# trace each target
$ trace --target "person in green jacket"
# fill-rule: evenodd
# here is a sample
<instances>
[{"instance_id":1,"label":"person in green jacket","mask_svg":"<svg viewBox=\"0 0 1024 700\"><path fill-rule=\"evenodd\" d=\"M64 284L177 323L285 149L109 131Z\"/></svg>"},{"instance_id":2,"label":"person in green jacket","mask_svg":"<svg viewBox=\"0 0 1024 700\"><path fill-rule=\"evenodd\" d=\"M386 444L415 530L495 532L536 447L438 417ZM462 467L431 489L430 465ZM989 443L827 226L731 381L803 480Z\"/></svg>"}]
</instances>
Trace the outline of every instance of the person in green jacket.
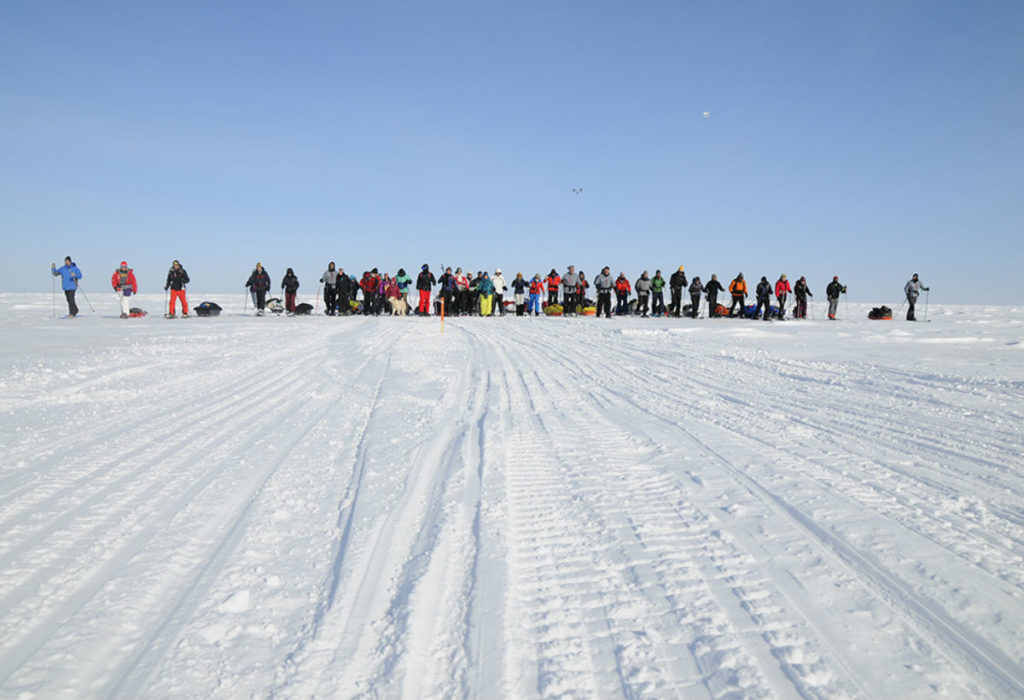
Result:
<instances>
[{"instance_id":1,"label":"person in green jacket","mask_svg":"<svg viewBox=\"0 0 1024 700\"><path fill-rule=\"evenodd\" d=\"M411 307L408 306L408 292L413 279L405 272L404 268L400 268L394 279L399 291L401 299L406 302L407 314L411 313Z\"/></svg>"},{"instance_id":2,"label":"person in green jacket","mask_svg":"<svg viewBox=\"0 0 1024 700\"><path fill-rule=\"evenodd\" d=\"M651 303L652 307L651 310L652 316L663 316L665 312L663 297L663 292L666 282L660 270L656 270L656 274L651 280L652 301Z\"/></svg>"}]
</instances>

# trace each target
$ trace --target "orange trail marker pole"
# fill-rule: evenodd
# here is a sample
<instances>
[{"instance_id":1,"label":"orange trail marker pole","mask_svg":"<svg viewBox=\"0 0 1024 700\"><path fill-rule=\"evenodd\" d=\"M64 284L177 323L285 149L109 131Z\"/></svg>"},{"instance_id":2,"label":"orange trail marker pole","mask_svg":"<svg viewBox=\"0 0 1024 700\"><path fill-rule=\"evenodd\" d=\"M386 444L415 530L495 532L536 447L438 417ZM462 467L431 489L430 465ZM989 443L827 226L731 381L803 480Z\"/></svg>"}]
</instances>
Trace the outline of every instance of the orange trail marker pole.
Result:
<instances>
[{"instance_id":1,"label":"orange trail marker pole","mask_svg":"<svg viewBox=\"0 0 1024 700\"><path fill-rule=\"evenodd\" d=\"M440 301L441 313L441 334L445 333L444 332L445 307L445 301L443 296Z\"/></svg>"}]
</instances>

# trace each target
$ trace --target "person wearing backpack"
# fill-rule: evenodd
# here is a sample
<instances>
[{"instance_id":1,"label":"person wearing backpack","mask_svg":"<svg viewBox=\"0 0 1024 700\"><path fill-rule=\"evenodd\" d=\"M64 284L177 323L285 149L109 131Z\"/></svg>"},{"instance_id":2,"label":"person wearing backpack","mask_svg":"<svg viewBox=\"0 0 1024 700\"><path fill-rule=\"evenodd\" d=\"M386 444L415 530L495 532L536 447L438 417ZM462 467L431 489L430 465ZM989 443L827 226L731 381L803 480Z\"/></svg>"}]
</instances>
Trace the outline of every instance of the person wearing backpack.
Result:
<instances>
[{"instance_id":1,"label":"person wearing backpack","mask_svg":"<svg viewBox=\"0 0 1024 700\"><path fill-rule=\"evenodd\" d=\"M695 276L689 287L689 291L691 299L691 318L698 318L701 296L704 290L704 287L699 276Z\"/></svg>"},{"instance_id":2,"label":"person wearing backpack","mask_svg":"<svg viewBox=\"0 0 1024 700\"><path fill-rule=\"evenodd\" d=\"M779 313L780 320L784 319L785 309L785 303L788 295L792 290L786 274L782 274L775 285L775 295L778 299Z\"/></svg>"},{"instance_id":3,"label":"person wearing backpack","mask_svg":"<svg viewBox=\"0 0 1024 700\"><path fill-rule=\"evenodd\" d=\"M676 317L680 317L682 309L682 291L688 284L683 265L680 265L678 269L670 278L669 283L671 294L671 304L669 309L670 313Z\"/></svg>"},{"instance_id":4,"label":"person wearing backpack","mask_svg":"<svg viewBox=\"0 0 1024 700\"><path fill-rule=\"evenodd\" d=\"M421 268L421 272L417 276L416 287L419 294L419 300L417 308L418 315L426 316L430 315L430 300L432 288L436 282L436 280L428 265L424 264Z\"/></svg>"},{"instance_id":5,"label":"person wearing backpack","mask_svg":"<svg viewBox=\"0 0 1024 700\"><path fill-rule=\"evenodd\" d=\"M168 315L173 318L176 314L176 309L177 303L180 299L184 317L188 317L189 312L185 287L190 281L187 271L183 268L178 260L174 260L171 267L168 272L165 284L165 291L170 290L170 297Z\"/></svg>"},{"instance_id":6,"label":"person wearing backpack","mask_svg":"<svg viewBox=\"0 0 1024 700\"><path fill-rule=\"evenodd\" d=\"M720 283L717 278L717 274L713 274L708 284L703 288L709 305L709 317L719 317L717 299L718 294L725 291L724 287Z\"/></svg>"},{"instance_id":7,"label":"person wearing backpack","mask_svg":"<svg viewBox=\"0 0 1024 700\"><path fill-rule=\"evenodd\" d=\"M914 273L911 279L906 284L904 289L908 305L906 320L911 321L916 321L915 312L915 306L921 290L930 291L929 287L924 287L921 282L917 273Z\"/></svg>"},{"instance_id":8,"label":"person wearing backpack","mask_svg":"<svg viewBox=\"0 0 1024 700\"><path fill-rule=\"evenodd\" d=\"M637 294L637 311L643 319L648 317L648 301L652 287L652 283L645 269L640 277L636 281L634 287Z\"/></svg>"},{"instance_id":9,"label":"person wearing backpack","mask_svg":"<svg viewBox=\"0 0 1024 700\"><path fill-rule=\"evenodd\" d=\"M255 302L257 309L256 314L262 316L264 313L266 305L266 294L271 288L271 281L268 273L263 267L261 263L257 262L254 270L245 284L252 292L255 296Z\"/></svg>"},{"instance_id":10,"label":"person wearing backpack","mask_svg":"<svg viewBox=\"0 0 1024 700\"><path fill-rule=\"evenodd\" d=\"M734 308L739 304L741 317L745 309L745 299L747 295L747 286L742 273L739 273L735 279L730 283L729 290L732 298L732 302L729 309L729 317L733 316Z\"/></svg>"},{"instance_id":11,"label":"person wearing backpack","mask_svg":"<svg viewBox=\"0 0 1024 700\"><path fill-rule=\"evenodd\" d=\"M120 318L128 318L130 314L130 306L129 297L133 294L137 293L137 283L132 269L128 267L126 261L122 261L119 266L114 272L111 279L112 286L119 299L121 311Z\"/></svg>"},{"instance_id":12,"label":"person wearing backpack","mask_svg":"<svg viewBox=\"0 0 1024 700\"><path fill-rule=\"evenodd\" d=\"M757 303L752 319L756 319L763 310L763 321L770 321L770 299L772 295L771 286L766 277L763 276L757 286L755 291Z\"/></svg>"},{"instance_id":13,"label":"person wearing backpack","mask_svg":"<svg viewBox=\"0 0 1024 700\"><path fill-rule=\"evenodd\" d=\"M802 276L798 281L794 287L794 292L796 303L794 310L794 317L800 319L806 319L807 313L807 296L814 296L811 292L804 276Z\"/></svg>"},{"instance_id":14,"label":"person wearing backpack","mask_svg":"<svg viewBox=\"0 0 1024 700\"><path fill-rule=\"evenodd\" d=\"M78 315L79 310L74 297L78 287L78 280L82 278L82 274L80 270L72 260L70 256L65 256L63 267L57 268L53 262L51 265L51 272L53 276L60 276L62 279L61 284L68 306L68 318L73 318Z\"/></svg>"},{"instance_id":15,"label":"person wearing backpack","mask_svg":"<svg viewBox=\"0 0 1024 700\"><path fill-rule=\"evenodd\" d=\"M838 276L834 276L833 281L826 287L826 296L828 300L828 318L835 321L840 294L845 293L847 288L839 282Z\"/></svg>"},{"instance_id":16,"label":"person wearing backpack","mask_svg":"<svg viewBox=\"0 0 1024 700\"><path fill-rule=\"evenodd\" d=\"M666 282L660 269L658 269L651 281L652 298L651 305L651 310L652 316L665 316L665 308L663 296L663 292Z\"/></svg>"},{"instance_id":17,"label":"person wearing backpack","mask_svg":"<svg viewBox=\"0 0 1024 700\"><path fill-rule=\"evenodd\" d=\"M290 315L295 313L297 291L300 286L299 281L292 268L288 267L281 283L281 288L285 296L285 306L286 310Z\"/></svg>"}]
</instances>

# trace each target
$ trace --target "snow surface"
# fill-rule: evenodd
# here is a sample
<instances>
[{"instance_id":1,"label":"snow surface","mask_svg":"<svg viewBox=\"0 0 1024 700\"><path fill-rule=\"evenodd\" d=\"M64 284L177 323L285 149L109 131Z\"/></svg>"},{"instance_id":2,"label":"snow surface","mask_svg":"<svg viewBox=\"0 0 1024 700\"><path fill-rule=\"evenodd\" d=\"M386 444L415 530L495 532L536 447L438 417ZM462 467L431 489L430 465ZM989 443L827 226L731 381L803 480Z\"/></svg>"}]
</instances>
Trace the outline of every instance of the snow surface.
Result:
<instances>
[{"instance_id":1,"label":"snow surface","mask_svg":"<svg viewBox=\"0 0 1024 700\"><path fill-rule=\"evenodd\" d=\"M0 295L0 697L550 698L1024 698L1024 307L931 307L928 323L867 321L865 305L851 306L846 320L770 323L729 319L449 319L443 336L436 318L252 318L229 308L220 319L163 320L161 295L138 297L154 317L116 320L116 300L94 294L78 320L52 320L50 295Z\"/></svg>"}]
</instances>

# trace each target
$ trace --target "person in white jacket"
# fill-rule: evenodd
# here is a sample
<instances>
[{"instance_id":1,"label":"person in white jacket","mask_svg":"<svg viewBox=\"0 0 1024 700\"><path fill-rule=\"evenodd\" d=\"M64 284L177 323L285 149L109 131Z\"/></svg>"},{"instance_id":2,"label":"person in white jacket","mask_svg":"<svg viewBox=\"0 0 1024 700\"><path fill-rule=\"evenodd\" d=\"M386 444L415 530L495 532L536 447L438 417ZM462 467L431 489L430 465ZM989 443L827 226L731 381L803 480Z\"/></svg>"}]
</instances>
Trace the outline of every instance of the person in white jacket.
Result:
<instances>
[{"instance_id":1,"label":"person in white jacket","mask_svg":"<svg viewBox=\"0 0 1024 700\"><path fill-rule=\"evenodd\" d=\"M506 282L503 276L501 268L496 268L494 276L490 278L494 288L494 305L498 310L500 316L505 316L505 309L503 301L504 294L508 287Z\"/></svg>"}]
</instances>

